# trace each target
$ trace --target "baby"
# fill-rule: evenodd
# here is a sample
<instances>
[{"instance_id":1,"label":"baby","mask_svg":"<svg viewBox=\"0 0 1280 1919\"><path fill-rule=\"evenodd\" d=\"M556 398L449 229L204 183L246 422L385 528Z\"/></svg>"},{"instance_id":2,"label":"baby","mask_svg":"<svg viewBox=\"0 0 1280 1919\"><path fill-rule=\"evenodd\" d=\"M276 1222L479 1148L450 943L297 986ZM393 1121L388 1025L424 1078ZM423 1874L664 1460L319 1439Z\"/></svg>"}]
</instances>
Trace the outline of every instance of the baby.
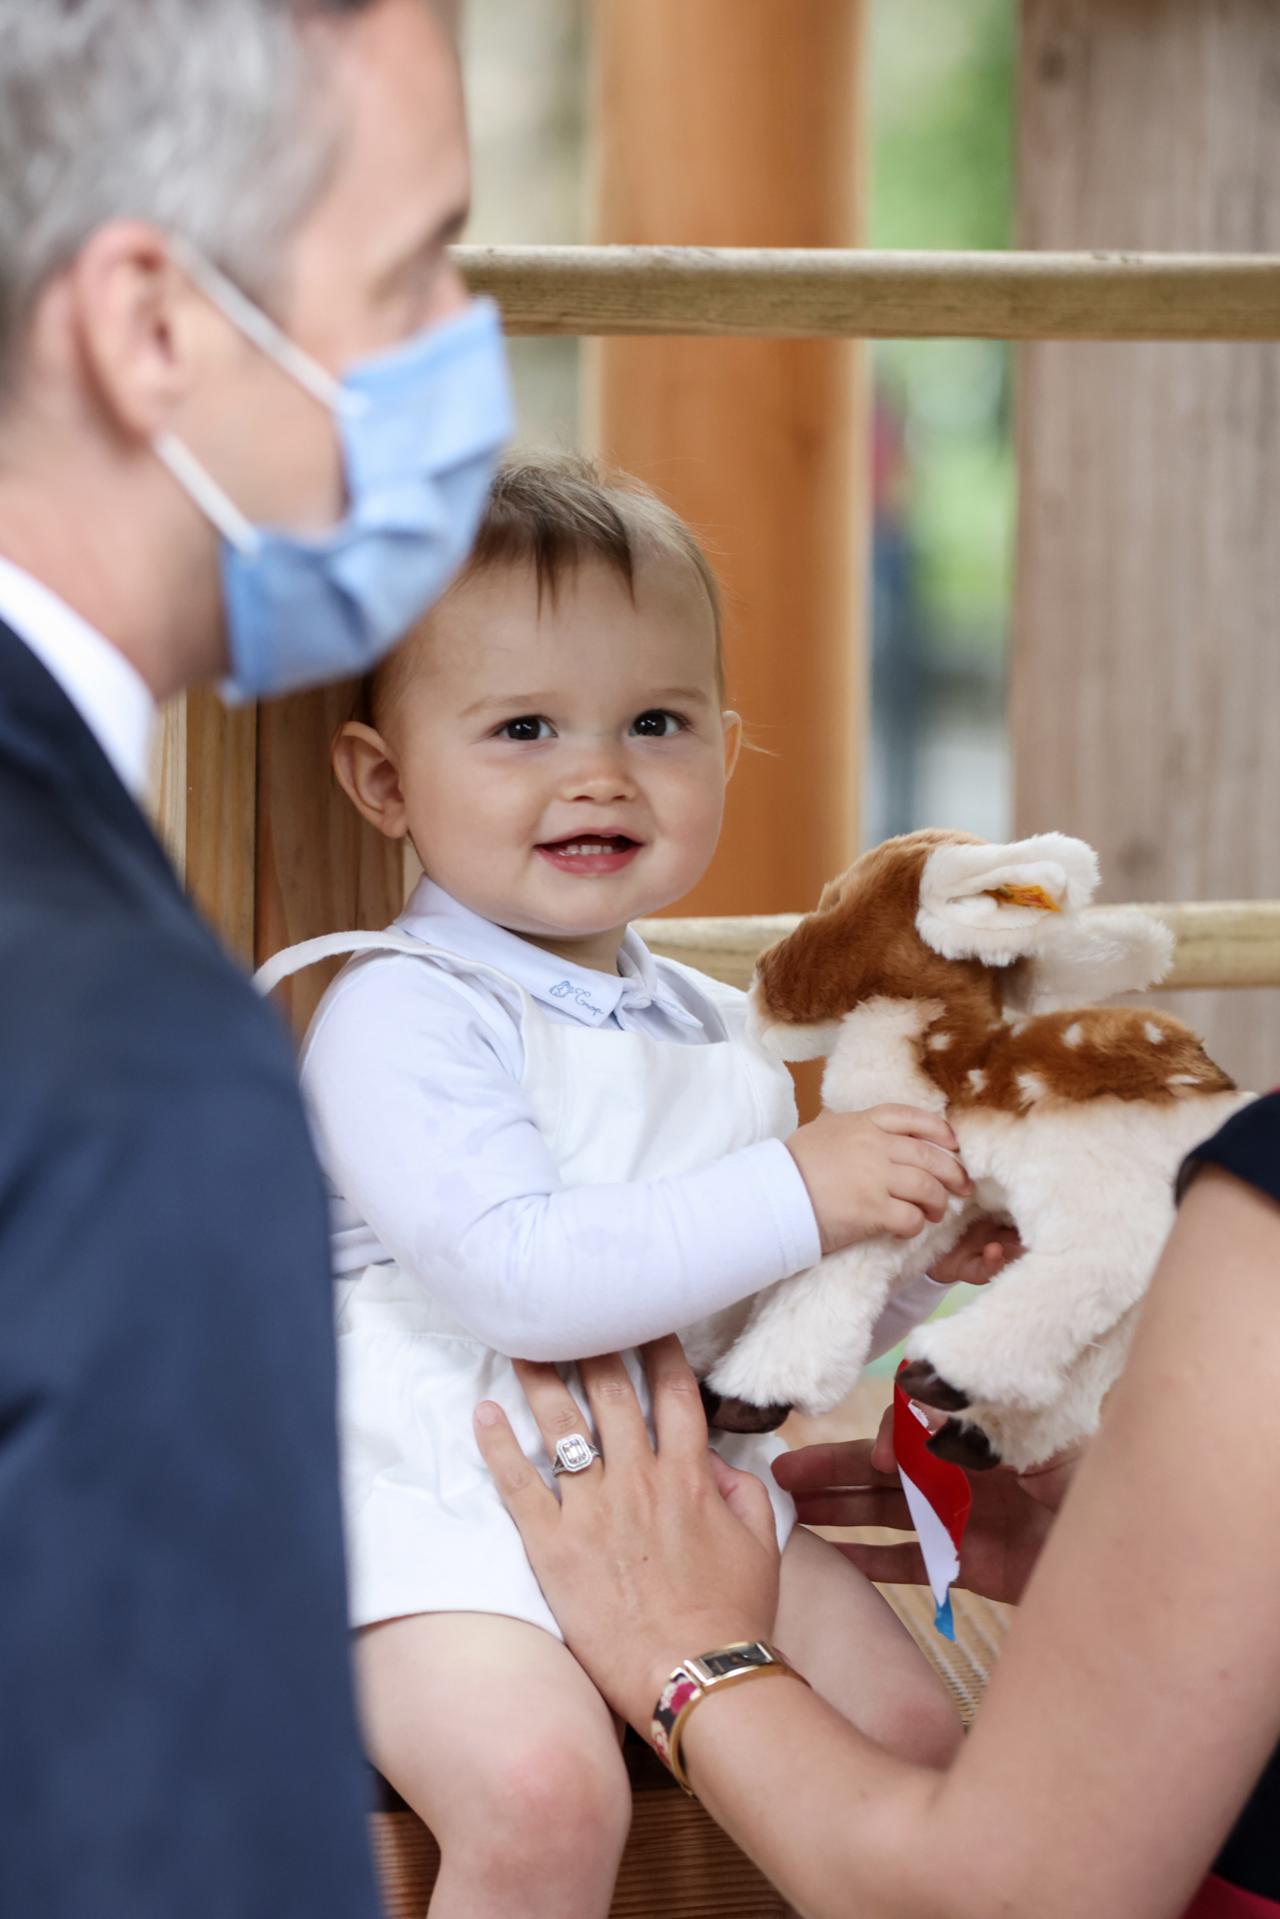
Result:
<instances>
[{"instance_id":1,"label":"baby","mask_svg":"<svg viewBox=\"0 0 1280 1919\"><path fill-rule=\"evenodd\" d=\"M335 772L358 811L388 837L410 839L426 873L392 930L302 948L296 962L366 944L322 1000L304 1046L303 1078L332 1192L345 1490L358 1670L370 1756L438 1837L443 1857L433 1916L605 1915L629 1819L629 1785L609 1712L567 1650L471 1438L474 1405L499 1399L529 1453L551 1472L508 1356L562 1361L627 1347L731 1309L830 1250L884 1230L910 1237L969 1186L945 1120L901 1106L798 1123L788 1073L746 1035L743 995L650 952L628 924L686 895L712 860L742 727L725 705L716 586L692 533L648 491L572 457L513 462L499 475L472 559L444 601L365 689L363 714L334 741ZM769 1485L784 1548L777 1641L820 1691L867 1733L914 1760L945 1762L959 1733L944 1692L881 1597L834 1548L800 1527L769 1470L777 1440L718 1435L719 1450ZM906 1307L922 1318L940 1292L925 1280ZM881 1347L906 1329L900 1300Z\"/></svg>"}]
</instances>

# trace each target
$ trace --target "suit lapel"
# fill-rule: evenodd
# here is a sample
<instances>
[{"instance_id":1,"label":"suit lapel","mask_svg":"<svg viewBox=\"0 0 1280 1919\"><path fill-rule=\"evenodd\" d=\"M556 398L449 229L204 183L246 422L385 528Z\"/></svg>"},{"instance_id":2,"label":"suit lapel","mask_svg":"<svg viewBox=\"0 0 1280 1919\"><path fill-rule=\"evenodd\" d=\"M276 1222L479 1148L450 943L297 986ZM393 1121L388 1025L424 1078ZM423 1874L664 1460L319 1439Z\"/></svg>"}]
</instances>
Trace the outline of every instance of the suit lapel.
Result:
<instances>
[{"instance_id":1,"label":"suit lapel","mask_svg":"<svg viewBox=\"0 0 1280 1919\"><path fill-rule=\"evenodd\" d=\"M0 753L42 785L75 822L100 858L108 854L120 866L122 880L129 874L151 892L157 885L189 913L175 872L147 818L119 778L102 747L70 699L31 649L5 624L0 621Z\"/></svg>"}]
</instances>

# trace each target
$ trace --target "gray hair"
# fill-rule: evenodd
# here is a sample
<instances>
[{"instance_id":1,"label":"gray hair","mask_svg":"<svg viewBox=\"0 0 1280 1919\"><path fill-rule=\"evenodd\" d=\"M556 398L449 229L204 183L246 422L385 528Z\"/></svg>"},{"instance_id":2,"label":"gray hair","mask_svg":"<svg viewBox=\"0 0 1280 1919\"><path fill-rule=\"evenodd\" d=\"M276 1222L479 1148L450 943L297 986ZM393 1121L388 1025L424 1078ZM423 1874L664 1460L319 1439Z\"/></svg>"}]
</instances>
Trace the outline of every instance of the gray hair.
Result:
<instances>
[{"instance_id":1,"label":"gray hair","mask_svg":"<svg viewBox=\"0 0 1280 1919\"><path fill-rule=\"evenodd\" d=\"M325 122L318 47L304 30L308 20L360 12L371 0L0 0L0 373L7 370L34 303L50 277L67 265L96 228L116 218L141 218L183 235L257 298L269 288L280 247L321 187L332 156L335 135Z\"/></svg>"}]
</instances>

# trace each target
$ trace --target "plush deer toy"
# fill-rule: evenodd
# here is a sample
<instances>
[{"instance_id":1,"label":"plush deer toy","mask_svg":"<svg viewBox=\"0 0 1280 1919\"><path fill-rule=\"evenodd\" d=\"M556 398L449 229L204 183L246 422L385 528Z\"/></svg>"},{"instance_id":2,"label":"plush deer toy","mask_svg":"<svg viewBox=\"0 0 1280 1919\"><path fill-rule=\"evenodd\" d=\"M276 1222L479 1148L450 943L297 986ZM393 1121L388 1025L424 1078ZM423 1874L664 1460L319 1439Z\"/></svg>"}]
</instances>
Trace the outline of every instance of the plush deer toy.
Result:
<instances>
[{"instance_id":1,"label":"plush deer toy","mask_svg":"<svg viewBox=\"0 0 1280 1919\"><path fill-rule=\"evenodd\" d=\"M1024 1470L1096 1428L1103 1397L1122 1366L1135 1313L1173 1219L1173 1179L1183 1155L1247 1101L1182 1022L1151 1010L1089 1006L1079 1002L1153 984L1168 970L1173 940L1165 927L1137 909L1081 916L1098 883L1097 858L1085 843L1053 833L998 847L954 833L925 831L889 841L861 857L789 936L762 956L751 994L760 1039L788 1060L829 1055L822 1090L827 1107L847 1111L898 1100L947 1114L975 1192L910 1242L881 1235L759 1295L743 1332L711 1372L708 1386L726 1402L721 1424L751 1423L750 1408L793 1406L818 1414L846 1396L865 1360L872 1328L890 1292L928 1269L982 1213L1014 1223L1026 1251L960 1312L917 1329L908 1341L910 1395L953 1416L931 1442L937 1452L971 1466L1002 1460Z\"/></svg>"}]
</instances>

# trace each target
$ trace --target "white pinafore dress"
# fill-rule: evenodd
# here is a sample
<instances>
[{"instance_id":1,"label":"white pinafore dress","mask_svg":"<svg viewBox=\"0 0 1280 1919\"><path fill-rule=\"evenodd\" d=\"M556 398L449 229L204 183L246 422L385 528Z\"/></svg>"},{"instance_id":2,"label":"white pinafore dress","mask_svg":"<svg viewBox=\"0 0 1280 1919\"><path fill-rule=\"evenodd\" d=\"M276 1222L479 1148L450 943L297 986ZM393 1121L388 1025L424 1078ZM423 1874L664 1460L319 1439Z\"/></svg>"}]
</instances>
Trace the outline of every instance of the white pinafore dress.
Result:
<instances>
[{"instance_id":1,"label":"white pinafore dress","mask_svg":"<svg viewBox=\"0 0 1280 1919\"><path fill-rule=\"evenodd\" d=\"M432 1296L429 1286L388 1260L335 1283L343 1492L353 1627L420 1612L480 1612L512 1616L561 1635L474 1441L471 1416L482 1398L501 1403L525 1452L552 1483L552 1466L510 1361L478 1340ZM256 982L265 994L286 977L333 954L384 950L411 954L477 982L499 981L519 1002L524 1061L522 1084L565 1185L642 1181L700 1170L715 1159L770 1137L786 1137L798 1123L790 1075L746 1033L743 996L690 969L662 962L695 986L721 1036L705 1044L683 1044L549 1020L526 991L506 974L393 929L327 936L284 951L262 968ZM794 1505L774 1482L768 1464L786 1448L772 1435L717 1435L715 1448L732 1464L757 1472L770 1492L781 1543L795 1524ZM583 1408L583 1432L594 1431L574 1366L560 1369ZM609 1285L612 1246L604 1233L596 1252L601 1285ZM640 1362L630 1353L625 1362L649 1410Z\"/></svg>"}]
</instances>

